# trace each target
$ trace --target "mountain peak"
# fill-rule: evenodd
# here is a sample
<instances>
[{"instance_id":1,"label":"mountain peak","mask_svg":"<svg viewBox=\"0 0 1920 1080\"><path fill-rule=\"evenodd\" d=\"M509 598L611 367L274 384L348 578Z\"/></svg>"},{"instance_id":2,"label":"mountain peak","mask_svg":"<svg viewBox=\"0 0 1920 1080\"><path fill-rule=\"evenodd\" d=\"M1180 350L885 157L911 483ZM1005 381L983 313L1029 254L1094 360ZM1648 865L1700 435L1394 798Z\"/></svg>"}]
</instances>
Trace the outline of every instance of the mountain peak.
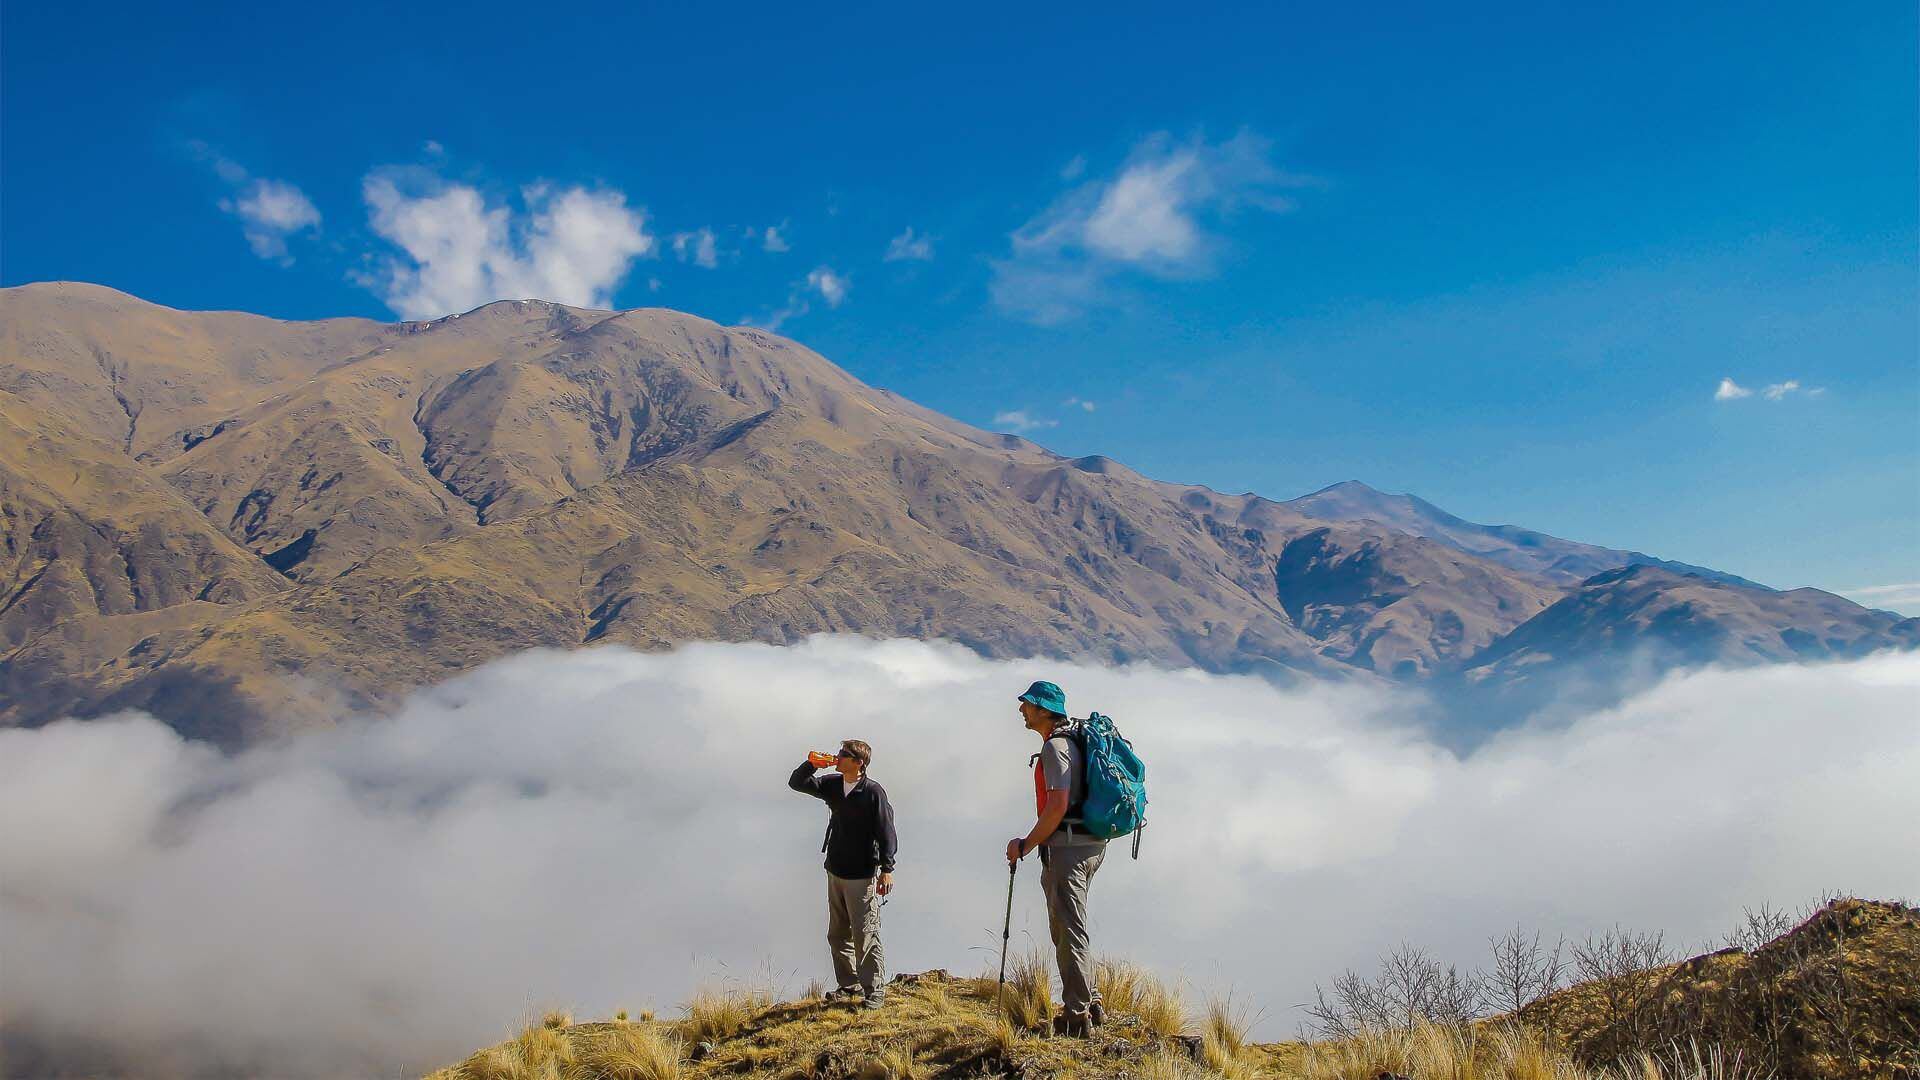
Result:
<instances>
[{"instance_id":1,"label":"mountain peak","mask_svg":"<svg viewBox=\"0 0 1920 1080\"><path fill-rule=\"evenodd\" d=\"M1393 497L1359 480L1345 480L1324 487L1293 501L1297 502L1322 496L1337 495L1352 497L1391 498Z\"/></svg>"}]
</instances>

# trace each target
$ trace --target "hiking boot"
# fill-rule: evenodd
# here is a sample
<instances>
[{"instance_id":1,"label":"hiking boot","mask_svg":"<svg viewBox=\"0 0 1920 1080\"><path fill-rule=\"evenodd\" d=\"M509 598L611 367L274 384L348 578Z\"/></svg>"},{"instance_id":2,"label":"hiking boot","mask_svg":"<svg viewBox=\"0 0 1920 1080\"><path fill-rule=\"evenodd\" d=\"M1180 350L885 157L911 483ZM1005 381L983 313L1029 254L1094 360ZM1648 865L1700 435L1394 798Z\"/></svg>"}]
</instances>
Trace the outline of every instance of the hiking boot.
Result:
<instances>
[{"instance_id":1,"label":"hiking boot","mask_svg":"<svg viewBox=\"0 0 1920 1080\"><path fill-rule=\"evenodd\" d=\"M863 1006L865 1010L872 1011L881 1009L885 1003L886 999L884 995L878 994L864 997Z\"/></svg>"},{"instance_id":2,"label":"hiking boot","mask_svg":"<svg viewBox=\"0 0 1920 1080\"><path fill-rule=\"evenodd\" d=\"M842 987L828 992L822 996L822 1001L830 1003L855 1002L864 996L862 991L858 986L854 987Z\"/></svg>"},{"instance_id":3,"label":"hiking boot","mask_svg":"<svg viewBox=\"0 0 1920 1080\"><path fill-rule=\"evenodd\" d=\"M1052 1018L1052 1033L1058 1036L1086 1038L1091 1036L1091 1026L1087 1015L1074 1016L1063 1014Z\"/></svg>"}]
</instances>

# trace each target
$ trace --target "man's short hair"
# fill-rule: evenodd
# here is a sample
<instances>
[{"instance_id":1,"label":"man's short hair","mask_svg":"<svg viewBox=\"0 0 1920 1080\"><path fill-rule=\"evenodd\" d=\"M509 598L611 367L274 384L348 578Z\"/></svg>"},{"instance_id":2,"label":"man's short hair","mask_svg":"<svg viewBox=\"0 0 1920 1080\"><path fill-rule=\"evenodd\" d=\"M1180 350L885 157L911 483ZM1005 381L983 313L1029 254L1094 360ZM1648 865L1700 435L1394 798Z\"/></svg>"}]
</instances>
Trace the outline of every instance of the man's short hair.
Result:
<instances>
[{"instance_id":1,"label":"man's short hair","mask_svg":"<svg viewBox=\"0 0 1920 1080\"><path fill-rule=\"evenodd\" d=\"M858 759L861 763L861 771L863 776L872 760L872 751L868 743L855 739L842 740L842 750Z\"/></svg>"}]
</instances>

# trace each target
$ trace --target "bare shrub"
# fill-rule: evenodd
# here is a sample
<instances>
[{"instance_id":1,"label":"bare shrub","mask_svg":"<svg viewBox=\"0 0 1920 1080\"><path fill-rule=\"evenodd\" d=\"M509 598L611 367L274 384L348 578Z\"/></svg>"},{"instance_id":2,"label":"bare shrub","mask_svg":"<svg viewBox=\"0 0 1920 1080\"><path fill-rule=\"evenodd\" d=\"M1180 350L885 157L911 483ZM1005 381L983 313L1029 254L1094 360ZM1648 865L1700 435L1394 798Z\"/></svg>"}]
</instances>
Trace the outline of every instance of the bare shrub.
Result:
<instances>
[{"instance_id":1,"label":"bare shrub","mask_svg":"<svg viewBox=\"0 0 1920 1080\"><path fill-rule=\"evenodd\" d=\"M1559 989L1563 983L1566 967L1564 939L1557 939L1551 948L1544 946L1538 931L1529 935L1518 926L1506 934L1488 939L1493 960L1492 969L1483 976L1487 1006L1495 1012L1512 1014Z\"/></svg>"},{"instance_id":2,"label":"bare shrub","mask_svg":"<svg viewBox=\"0 0 1920 1080\"><path fill-rule=\"evenodd\" d=\"M1750 954L1792 930L1798 920L1791 913L1775 909L1763 902L1758 909L1743 908L1743 921L1724 937L1724 944Z\"/></svg>"},{"instance_id":3,"label":"bare shrub","mask_svg":"<svg viewBox=\"0 0 1920 1080\"><path fill-rule=\"evenodd\" d=\"M1619 1051L1648 1046L1653 1040L1652 1017L1641 1006L1650 999L1659 981L1659 969L1673 961L1661 932L1634 933L1617 926L1600 934L1590 935L1571 948L1572 964L1582 982L1592 983L1605 1027L1611 1032Z\"/></svg>"},{"instance_id":4,"label":"bare shrub","mask_svg":"<svg viewBox=\"0 0 1920 1080\"><path fill-rule=\"evenodd\" d=\"M1378 975L1370 979L1348 970L1334 980L1330 991L1316 986L1316 1002L1307 1008L1321 1034L1335 1038L1352 1038L1373 1031L1410 1033L1421 1023L1460 1026L1482 1013L1486 992L1478 973L1462 973L1453 965L1444 965L1422 949L1404 943L1382 959Z\"/></svg>"}]
</instances>

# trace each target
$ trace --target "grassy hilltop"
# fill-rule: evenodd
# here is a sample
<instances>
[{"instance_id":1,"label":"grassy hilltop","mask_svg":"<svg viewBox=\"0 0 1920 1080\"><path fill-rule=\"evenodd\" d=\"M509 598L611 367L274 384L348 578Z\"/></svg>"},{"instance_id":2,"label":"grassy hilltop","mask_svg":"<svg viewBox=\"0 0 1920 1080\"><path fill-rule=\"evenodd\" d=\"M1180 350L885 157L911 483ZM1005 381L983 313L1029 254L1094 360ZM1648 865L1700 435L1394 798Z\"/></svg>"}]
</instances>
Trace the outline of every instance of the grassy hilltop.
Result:
<instances>
[{"instance_id":1,"label":"grassy hilltop","mask_svg":"<svg viewBox=\"0 0 1920 1080\"><path fill-rule=\"evenodd\" d=\"M1420 964L1417 953L1390 957L1377 980L1345 975L1319 1003L1326 1039L1262 1044L1248 1039L1251 1010L1237 1002L1214 1000L1192 1009L1179 993L1131 964L1104 962L1099 979L1110 1017L1091 1040L1050 1037L1046 962L1038 953L1017 958L998 1014L994 978L955 977L943 971L899 976L879 1012L823 1003L814 992L789 1002L755 991L697 994L673 1020L622 1014L607 1022L575 1023L568 1014L551 1013L513 1038L430 1075L427 1080L704 1080L734 1076L770 1080L944 1080L961 1077L1170 1080L1375 1080L1384 1075L1425 1080L1727 1080L1812 1077L1910 1079L1920 1076L1920 911L1900 904L1843 899L1825 905L1794 926L1767 912L1749 919L1742 944L1675 963L1638 963L1660 957L1658 939L1612 932L1573 948L1568 968L1592 977L1544 993L1516 1011L1469 1018L1454 972ZM1499 1001L1502 969L1514 993L1535 977L1555 986L1560 953L1523 950L1475 985L1474 1002Z\"/></svg>"}]
</instances>

